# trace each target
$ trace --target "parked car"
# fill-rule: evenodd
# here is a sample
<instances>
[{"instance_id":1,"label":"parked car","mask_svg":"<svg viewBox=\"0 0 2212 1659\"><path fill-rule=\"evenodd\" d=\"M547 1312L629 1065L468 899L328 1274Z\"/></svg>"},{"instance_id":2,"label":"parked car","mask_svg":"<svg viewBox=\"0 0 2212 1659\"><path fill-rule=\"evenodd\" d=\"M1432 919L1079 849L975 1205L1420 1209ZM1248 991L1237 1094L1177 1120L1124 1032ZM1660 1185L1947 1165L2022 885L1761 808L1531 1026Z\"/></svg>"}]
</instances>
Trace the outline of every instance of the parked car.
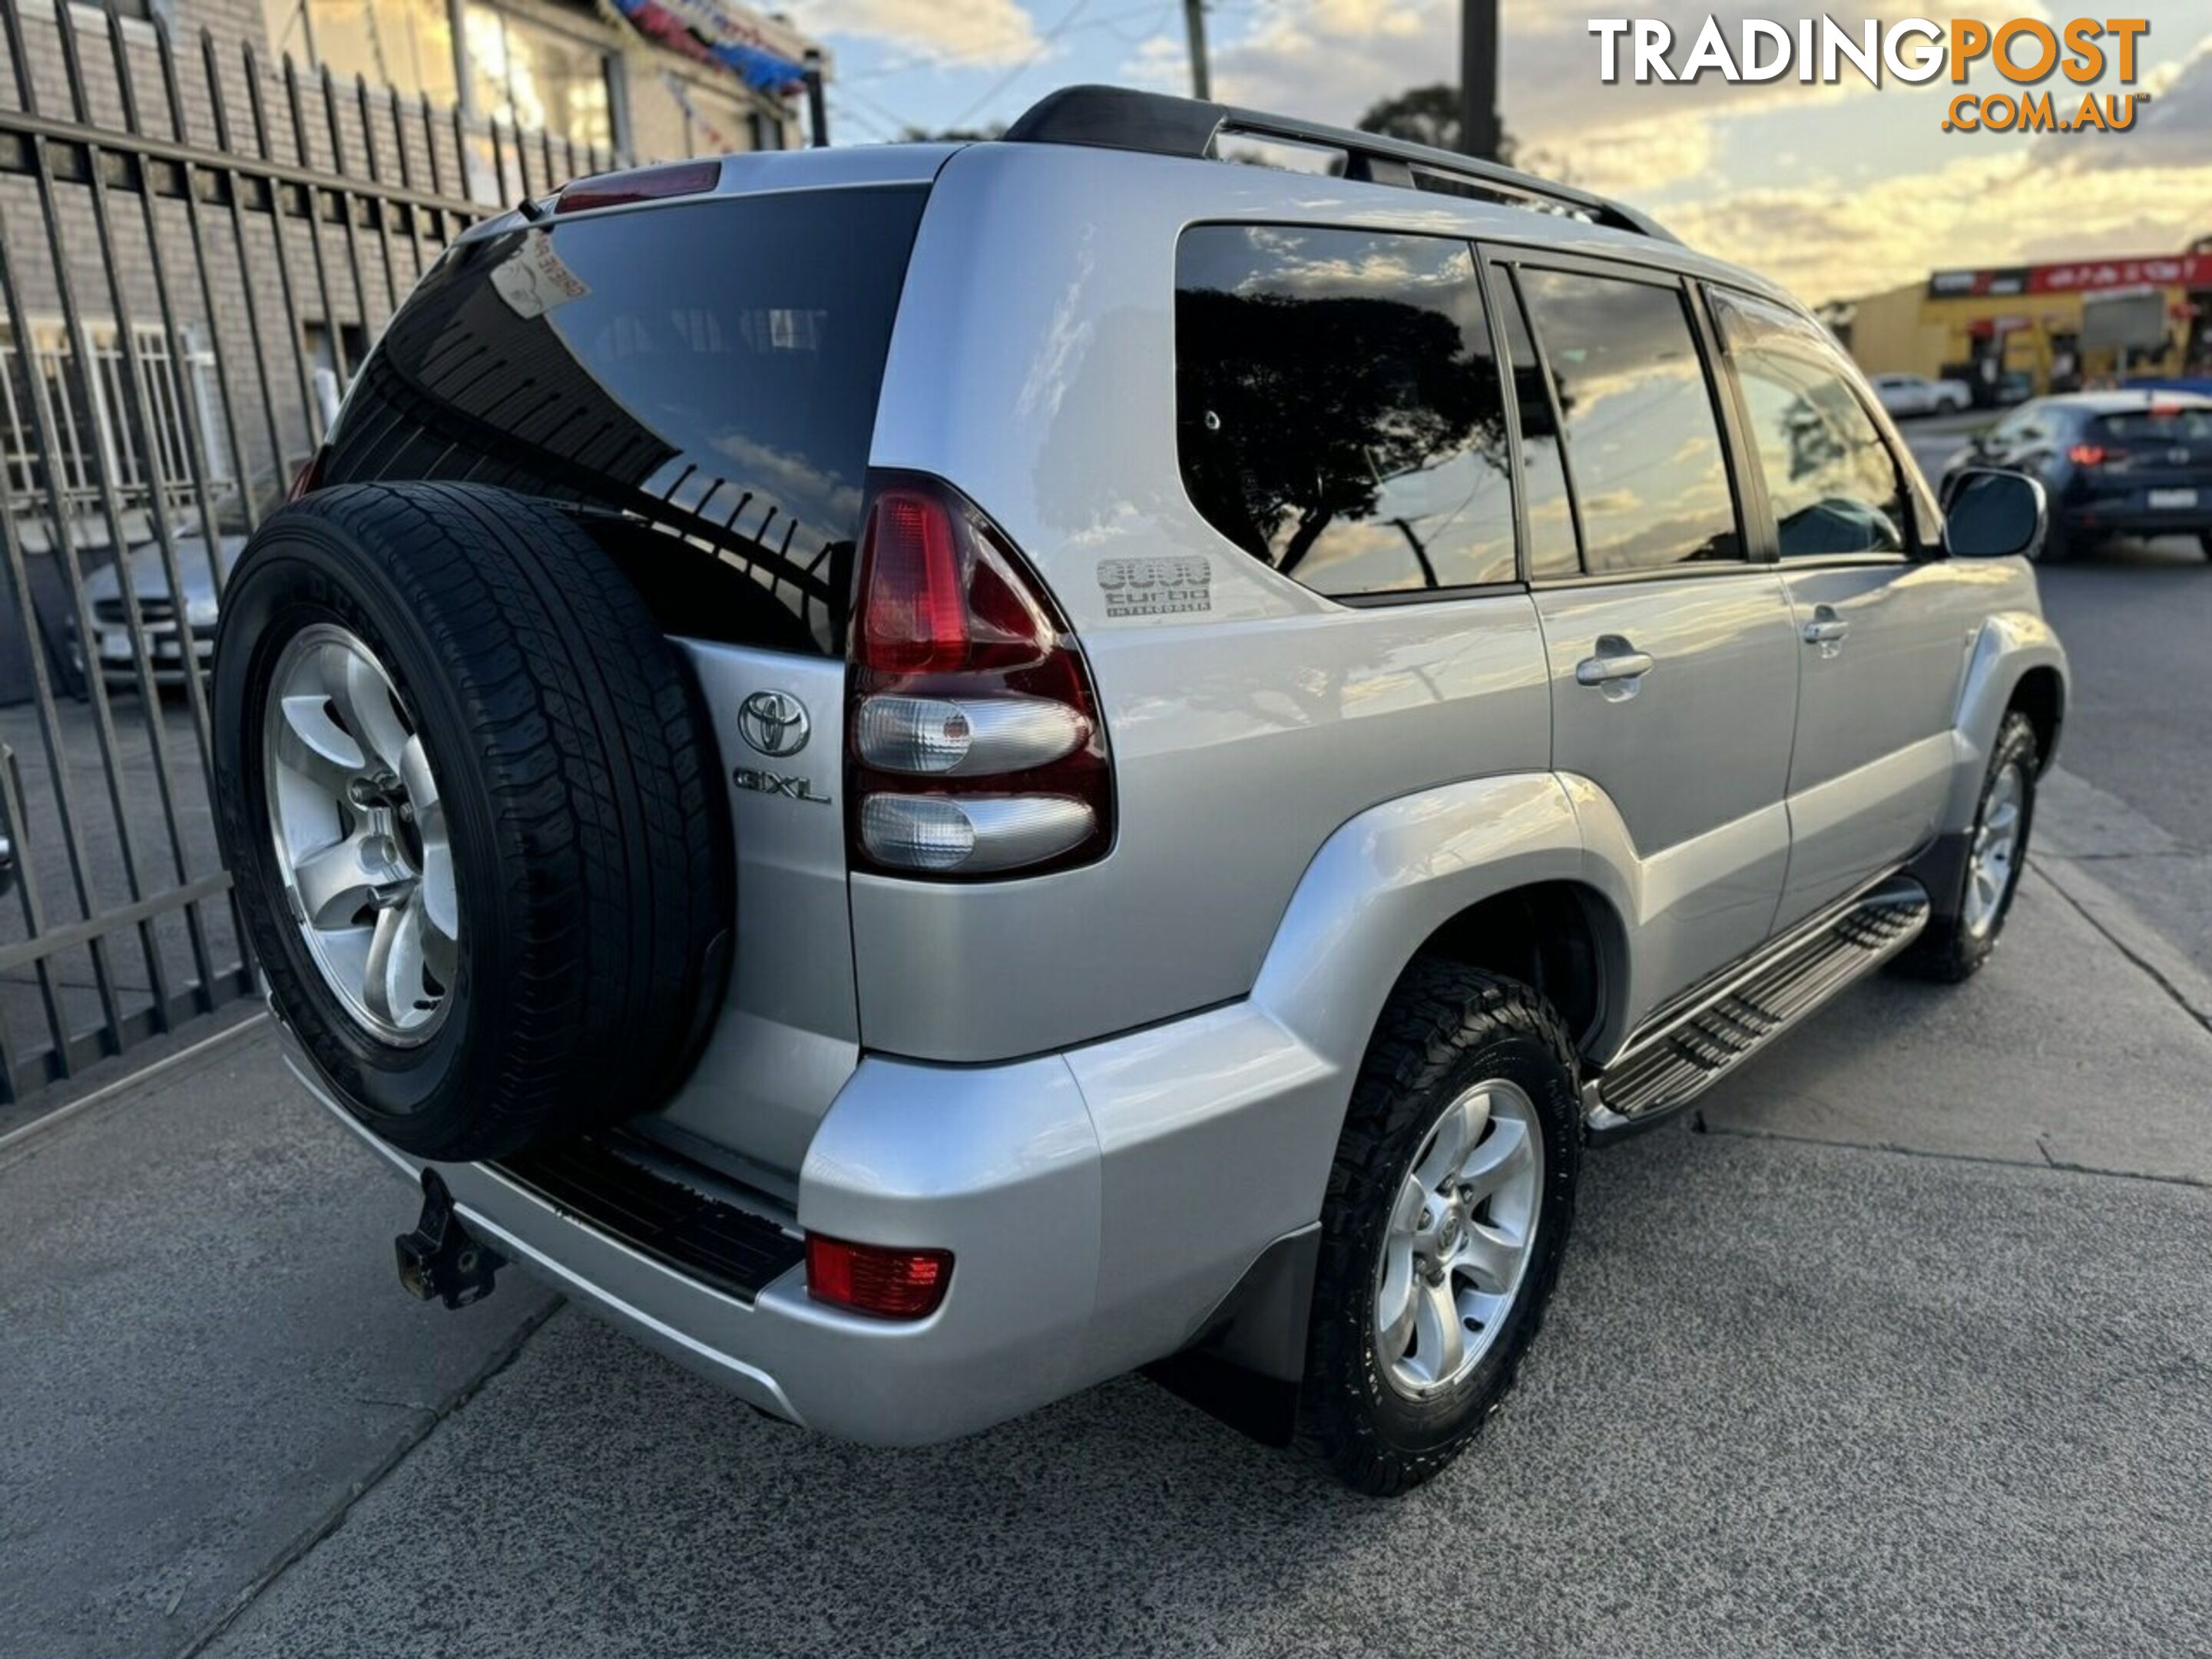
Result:
<instances>
[{"instance_id":1,"label":"parked car","mask_svg":"<svg viewBox=\"0 0 2212 1659\"><path fill-rule=\"evenodd\" d=\"M183 684L184 650L177 602L171 593L166 560L158 543L131 549L126 560L105 565L84 577L84 594L93 617L94 650L91 659L105 678L116 684L136 684L137 662L124 596L122 571L129 570L156 684L172 687ZM218 617L218 577L210 562L204 536L179 534L172 538L186 620L192 633L195 656L204 669L211 659ZM218 553L225 571L234 564L246 546L246 537L222 537ZM69 631L78 670L84 672L88 666L73 618Z\"/></svg>"},{"instance_id":2,"label":"parked car","mask_svg":"<svg viewBox=\"0 0 2212 1659\"><path fill-rule=\"evenodd\" d=\"M2117 390L2039 399L2021 406L1951 457L1943 480L1947 493L1956 480L1992 467L2031 477L2043 483L2050 505L2050 524L2039 556L2048 562L2075 556L2116 536L2189 535L2212 558L2212 398L2173 391Z\"/></svg>"},{"instance_id":3,"label":"parked car","mask_svg":"<svg viewBox=\"0 0 2212 1659\"><path fill-rule=\"evenodd\" d=\"M1872 376L1871 383L1883 409L1897 418L1948 413L1963 413L1972 407L1972 390L1966 383L1954 380L1934 380L1911 374L1883 374Z\"/></svg>"},{"instance_id":4,"label":"parked car","mask_svg":"<svg viewBox=\"0 0 2212 1659\"><path fill-rule=\"evenodd\" d=\"M304 497L261 528L227 592L215 678L222 836L283 1033L305 1084L424 1196L398 1257L410 1290L459 1305L515 1261L764 1411L863 1442L915 1443L973 1431L1137 1366L1373 1493L1401 1491L1449 1462L1506 1392L1555 1283L1586 1144L1659 1121L1878 964L1962 980L1997 945L2065 706L2065 664L2028 568L2042 514L2033 480L1984 473L1939 508L1863 377L1784 289L1686 247L1632 209L1450 153L1215 105L1092 87L1051 95L994 142L744 155L592 179L467 232L419 284L356 379ZM1342 152L1332 181L1212 160L1228 131Z\"/></svg>"}]
</instances>

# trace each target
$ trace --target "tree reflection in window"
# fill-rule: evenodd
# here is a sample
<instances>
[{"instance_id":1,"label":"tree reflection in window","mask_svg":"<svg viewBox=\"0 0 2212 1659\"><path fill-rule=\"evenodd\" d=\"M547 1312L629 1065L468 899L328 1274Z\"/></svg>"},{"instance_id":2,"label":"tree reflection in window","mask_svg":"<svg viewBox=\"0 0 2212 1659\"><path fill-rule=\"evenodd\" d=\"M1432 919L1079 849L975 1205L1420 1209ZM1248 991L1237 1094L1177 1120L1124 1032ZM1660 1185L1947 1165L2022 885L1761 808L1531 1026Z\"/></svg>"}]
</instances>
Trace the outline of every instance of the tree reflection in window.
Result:
<instances>
[{"instance_id":1,"label":"tree reflection in window","mask_svg":"<svg viewBox=\"0 0 2212 1659\"><path fill-rule=\"evenodd\" d=\"M1305 585L1336 596L1455 587L1512 580L1515 573L1513 526L1500 387L1468 247L1447 239L1287 227L1194 228L1179 245L1177 332L1179 444L1184 478L1199 510L1230 540Z\"/></svg>"},{"instance_id":2,"label":"tree reflection in window","mask_svg":"<svg viewBox=\"0 0 2212 1659\"><path fill-rule=\"evenodd\" d=\"M1869 416L1844 379L1840 360L1817 325L1774 306L1736 295L1716 294L1714 308L1743 397L1783 557L1796 558L1904 550L1905 507L1900 477Z\"/></svg>"},{"instance_id":3,"label":"tree reflection in window","mask_svg":"<svg viewBox=\"0 0 2212 1659\"><path fill-rule=\"evenodd\" d=\"M1710 390L1680 291L1670 286L1532 268L1521 272L1520 282L1558 392L1587 569L1601 574L1665 568L1687 562L1741 559L1742 549Z\"/></svg>"}]
</instances>

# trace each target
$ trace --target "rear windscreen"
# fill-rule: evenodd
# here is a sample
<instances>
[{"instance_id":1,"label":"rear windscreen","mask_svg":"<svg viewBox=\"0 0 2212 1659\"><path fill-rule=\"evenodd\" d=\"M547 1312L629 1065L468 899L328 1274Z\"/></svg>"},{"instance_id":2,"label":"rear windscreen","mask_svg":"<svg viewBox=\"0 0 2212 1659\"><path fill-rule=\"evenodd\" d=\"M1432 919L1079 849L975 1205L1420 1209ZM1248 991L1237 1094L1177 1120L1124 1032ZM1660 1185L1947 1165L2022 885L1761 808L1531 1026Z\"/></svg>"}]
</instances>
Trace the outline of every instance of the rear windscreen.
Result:
<instances>
[{"instance_id":1,"label":"rear windscreen","mask_svg":"<svg viewBox=\"0 0 2212 1659\"><path fill-rule=\"evenodd\" d=\"M689 609L698 632L838 651L875 411L898 295L925 192L900 188L731 198L532 225L455 246L422 283L371 357L333 434L324 480L458 477L620 510L630 522L603 531L659 609ZM731 608L756 613L750 623L718 614Z\"/></svg>"},{"instance_id":2,"label":"rear windscreen","mask_svg":"<svg viewBox=\"0 0 2212 1659\"><path fill-rule=\"evenodd\" d=\"M2212 441L2212 408L2189 407L2181 409L2140 410L2100 416L2094 424L2098 435L2109 440L2197 443Z\"/></svg>"}]
</instances>

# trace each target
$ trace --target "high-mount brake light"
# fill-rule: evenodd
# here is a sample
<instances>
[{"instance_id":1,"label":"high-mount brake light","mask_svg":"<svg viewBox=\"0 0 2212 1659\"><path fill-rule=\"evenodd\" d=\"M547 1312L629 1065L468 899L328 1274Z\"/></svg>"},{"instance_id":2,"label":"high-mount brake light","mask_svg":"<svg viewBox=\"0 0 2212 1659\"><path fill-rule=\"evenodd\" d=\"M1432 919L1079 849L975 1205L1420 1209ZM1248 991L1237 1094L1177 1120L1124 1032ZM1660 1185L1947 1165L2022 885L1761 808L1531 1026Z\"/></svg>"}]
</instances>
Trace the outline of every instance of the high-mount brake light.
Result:
<instances>
[{"instance_id":1,"label":"high-mount brake light","mask_svg":"<svg viewBox=\"0 0 2212 1659\"><path fill-rule=\"evenodd\" d=\"M1112 786L1105 738L1088 668L1051 599L1005 534L949 484L921 474L876 475L862 535L850 653L847 797L849 853L855 869L941 879L1043 873L1100 857L1112 842Z\"/></svg>"},{"instance_id":2,"label":"high-mount brake light","mask_svg":"<svg viewBox=\"0 0 2212 1659\"><path fill-rule=\"evenodd\" d=\"M577 181L564 187L555 202L555 213L573 213L704 192L715 187L720 178L720 162L712 159L638 168Z\"/></svg>"}]
</instances>

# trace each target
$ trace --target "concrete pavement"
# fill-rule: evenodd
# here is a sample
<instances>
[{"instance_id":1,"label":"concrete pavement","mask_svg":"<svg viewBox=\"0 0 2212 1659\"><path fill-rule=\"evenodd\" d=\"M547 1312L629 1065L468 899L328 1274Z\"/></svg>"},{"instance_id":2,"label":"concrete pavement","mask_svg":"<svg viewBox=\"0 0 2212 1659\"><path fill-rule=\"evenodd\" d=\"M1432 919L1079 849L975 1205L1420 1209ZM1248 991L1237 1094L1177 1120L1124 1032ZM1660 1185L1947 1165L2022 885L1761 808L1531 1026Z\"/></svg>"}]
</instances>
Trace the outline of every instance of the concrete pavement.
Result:
<instances>
[{"instance_id":1,"label":"concrete pavement","mask_svg":"<svg viewBox=\"0 0 2212 1659\"><path fill-rule=\"evenodd\" d=\"M406 1189L365 1160L353 1138L308 1105L277 1058L264 1023L222 1048L0 1151L0 1209L9 1234L0 1257L0 1654L31 1658L176 1653L222 1618L389 1468L555 1305L550 1296L520 1279L465 1314L435 1315L397 1291L391 1237L411 1221Z\"/></svg>"},{"instance_id":2,"label":"concrete pavement","mask_svg":"<svg viewBox=\"0 0 2212 1659\"><path fill-rule=\"evenodd\" d=\"M2212 1622L2207 1482L2212 1455L2212 1193L2181 1185L1677 1132L1597 1156L1559 1300L1516 1395L1474 1449L1441 1480L1395 1504L1358 1499L1134 1380L1111 1384L976 1439L917 1452L860 1451L763 1421L572 1311L564 1311L213 1646L225 1659L331 1653L553 1655L1538 1653L2180 1654L2202 1650Z\"/></svg>"}]
</instances>

